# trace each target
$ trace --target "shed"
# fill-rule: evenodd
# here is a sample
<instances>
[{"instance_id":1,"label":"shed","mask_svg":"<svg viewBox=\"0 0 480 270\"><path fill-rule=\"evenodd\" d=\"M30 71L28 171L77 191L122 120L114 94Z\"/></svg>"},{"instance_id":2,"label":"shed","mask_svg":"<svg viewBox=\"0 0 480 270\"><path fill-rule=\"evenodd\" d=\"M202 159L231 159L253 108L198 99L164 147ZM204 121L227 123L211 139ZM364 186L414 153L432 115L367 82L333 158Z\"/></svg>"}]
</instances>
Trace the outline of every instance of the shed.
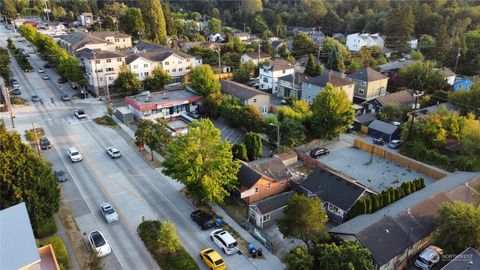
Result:
<instances>
[{"instance_id":1,"label":"shed","mask_svg":"<svg viewBox=\"0 0 480 270\"><path fill-rule=\"evenodd\" d=\"M251 223L260 228L264 228L268 226L273 225L277 219L283 217L283 210L287 205L288 201L295 193L291 191L275 195L256 202L250 205L249 206L249 219Z\"/></svg>"},{"instance_id":2,"label":"shed","mask_svg":"<svg viewBox=\"0 0 480 270\"><path fill-rule=\"evenodd\" d=\"M374 138L382 138L386 142L390 142L390 141L399 137L400 131L399 127L389 123L378 120L374 120L368 127L368 135L372 136Z\"/></svg>"},{"instance_id":3,"label":"shed","mask_svg":"<svg viewBox=\"0 0 480 270\"><path fill-rule=\"evenodd\" d=\"M120 107L115 109L115 116L121 121L126 124L128 124L134 121L134 117L132 111L130 110L126 107Z\"/></svg>"},{"instance_id":4,"label":"shed","mask_svg":"<svg viewBox=\"0 0 480 270\"><path fill-rule=\"evenodd\" d=\"M363 114L356 116L356 117L353 124L353 130L358 131L362 130L362 126L368 127L375 119L376 121L376 114L374 113L365 113L367 114Z\"/></svg>"}]
</instances>

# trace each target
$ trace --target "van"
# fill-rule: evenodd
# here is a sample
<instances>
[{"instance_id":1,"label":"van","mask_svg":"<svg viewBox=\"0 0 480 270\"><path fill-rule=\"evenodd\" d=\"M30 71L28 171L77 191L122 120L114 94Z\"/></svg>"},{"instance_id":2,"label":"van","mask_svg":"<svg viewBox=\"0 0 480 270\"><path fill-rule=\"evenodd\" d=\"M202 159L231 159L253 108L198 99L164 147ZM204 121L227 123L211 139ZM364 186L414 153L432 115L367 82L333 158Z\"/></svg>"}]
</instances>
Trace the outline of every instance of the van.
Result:
<instances>
[{"instance_id":1,"label":"van","mask_svg":"<svg viewBox=\"0 0 480 270\"><path fill-rule=\"evenodd\" d=\"M440 258L443 253L443 250L435 246L431 245L430 245L420 253L420 254L415 262L415 266L416 266L421 269L426 270L432 269L434 265L440 261Z\"/></svg>"}]
</instances>

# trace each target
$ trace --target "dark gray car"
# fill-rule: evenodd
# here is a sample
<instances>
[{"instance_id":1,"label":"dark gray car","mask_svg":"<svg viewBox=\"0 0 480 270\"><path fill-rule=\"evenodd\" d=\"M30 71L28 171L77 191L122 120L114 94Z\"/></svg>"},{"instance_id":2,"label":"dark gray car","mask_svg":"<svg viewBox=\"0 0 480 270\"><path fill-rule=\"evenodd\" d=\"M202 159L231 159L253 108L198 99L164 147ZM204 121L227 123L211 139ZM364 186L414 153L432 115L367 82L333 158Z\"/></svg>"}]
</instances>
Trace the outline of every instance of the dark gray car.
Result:
<instances>
[{"instance_id":1,"label":"dark gray car","mask_svg":"<svg viewBox=\"0 0 480 270\"><path fill-rule=\"evenodd\" d=\"M64 172L66 171L60 170L55 170L54 173L55 177L58 182L66 182L68 179L68 177L66 173Z\"/></svg>"}]
</instances>

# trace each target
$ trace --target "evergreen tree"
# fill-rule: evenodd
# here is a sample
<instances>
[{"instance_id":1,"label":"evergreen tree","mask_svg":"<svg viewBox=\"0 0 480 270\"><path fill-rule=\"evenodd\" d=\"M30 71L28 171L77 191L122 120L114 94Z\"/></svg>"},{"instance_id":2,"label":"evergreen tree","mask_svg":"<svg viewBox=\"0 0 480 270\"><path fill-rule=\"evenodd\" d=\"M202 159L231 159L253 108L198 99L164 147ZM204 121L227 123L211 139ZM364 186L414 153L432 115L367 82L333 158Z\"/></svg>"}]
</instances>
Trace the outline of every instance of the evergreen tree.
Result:
<instances>
[{"instance_id":1,"label":"evergreen tree","mask_svg":"<svg viewBox=\"0 0 480 270\"><path fill-rule=\"evenodd\" d=\"M173 20L173 16L171 10L169 2L168 1L162 5L162 8L165 20L166 26L166 31L168 35L176 35L176 28Z\"/></svg>"},{"instance_id":2,"label":"evergreen tree","mask_svg":"<svg viewBox=\"0 0 480 270\"><path fill-rule=\"evenodd\" d=\"M167 43L167 39L166 24L160 0L139 0L139 5L142 11L142 13L147 32L147 37L154 42L164 45Z\"/></svg>"},{"instance_id":3,"label":"evergreen tree","mask_svg":"<svg viewBox=\"0 0 480 270\"><path fill-rule=\"evenodd\" d=\"M260 134L252 132L248 132L245 136L245 145L247 150L248 158L248 159L252 161L263 156L263 149L262 142Z\"/></svg>"},{"instance_id":4,"label":"evergreen tree","mask_svg":"<svg viewBox=\"0 0 480 270\"><path fill-rule=\"evenodd\" d=\"M412 8L409 3L401 3L395 8L391 11L388 17L387 22L385 29L387 36L386 42L388 47L394 48L400 50L409 50L408 42L414 32L415 25L415 21L413 13Z\"/></svg>"},{"instance_id":5,"label":"evergreen tree","mask_svg":"<svg viewBox=\"0 0 480 270\"><path fill-rule=\"evenodd\" d=\"M306 63L305 68L304 74L308 76L314 77L320 75L321 75L322 69L321 70L321 65L316 63L312 54L310 54L308 58Z\"/></svg>"},{"instance_id":6,"label":"evergreen tree","mask_svg":"<svg viewBox=\"0 0 480 270\"><path fill-rule=\"evenodd\" d=\"M6 16L8 20L11 20L17 17L17 12L15 4L13 0L3 0L1 6L1 13Z\"/></svg>"},{"instance_id":7,"label":"evergreen tree","mask_svg":"<svg viewBox=\"0 0 480 270\"><path fill-rule=\"evenodd\" d=\"M247 150L245 144L241 143L242 144L234 144L232 148L233 157L241 160L244 161L248 162L248 157Z\"/></svg>"},{"instance_id":8,"label":"evergreen tree","mask_svg":"<svg viewBox=\"0 0 480 270\"><path fill-rule=\"evenodd\" d=\"M257 12L261 12L263 8L261 0L243 0L241 6L242 10L245 14L250 15L257 13Z\"/></svg>"}]
</instances>

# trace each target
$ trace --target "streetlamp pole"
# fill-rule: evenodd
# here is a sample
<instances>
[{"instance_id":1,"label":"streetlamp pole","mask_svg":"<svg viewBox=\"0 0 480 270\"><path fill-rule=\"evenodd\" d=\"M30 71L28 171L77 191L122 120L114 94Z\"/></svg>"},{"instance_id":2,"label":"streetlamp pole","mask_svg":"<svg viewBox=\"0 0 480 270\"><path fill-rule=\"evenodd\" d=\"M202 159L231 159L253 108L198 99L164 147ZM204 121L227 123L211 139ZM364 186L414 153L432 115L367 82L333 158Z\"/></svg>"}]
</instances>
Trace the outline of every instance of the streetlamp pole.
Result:
<instances>
[{"instance_id":1,"label":"streetlamp pole","mask_svg":"<svg viewBox=\"0 0 480 270\"><path fill-rule=\"evenodd\" d=\"M13 115L13 111L11 103L9 89L5 87L4 88L3 79L2 82L2 89L5 89L6 95L5 94L6 102L7 106L8 106L10 117L12 125L12 128L15 128L14 118L16 118Z\"/></svg>"},{"instance_id":2,"label":"streetlamp pole","mask_svg":"<svg viewBox=\"0 0 480 270\"><path fill-rule=\"evenodd\" d=\"M409 133L408 137L410 140L412 135L414 122L415 114L417 109L418 103L418 97L423 95L423 91L416 91L414 95L415 97L415 104L413 109L411 113L411 121L409 129Z\"/></svg>"},{"instance_id":3,"label":"streetlamp pole","mask_svg":"<svg viewBox=\"0 0 480 270\"><path fill-rule=\"evenodd\" d=\"M104 78L106 82L107 99L108 104L107 105L107 111L110 115L111 110L112 110L111 106L111 102L109 89L109 85L108 80L110 78L105 77L108 75L110 76L111 75L115 75L112 73L106 73L108 74L104 74Z\"/></svg>"}]
</instances>

